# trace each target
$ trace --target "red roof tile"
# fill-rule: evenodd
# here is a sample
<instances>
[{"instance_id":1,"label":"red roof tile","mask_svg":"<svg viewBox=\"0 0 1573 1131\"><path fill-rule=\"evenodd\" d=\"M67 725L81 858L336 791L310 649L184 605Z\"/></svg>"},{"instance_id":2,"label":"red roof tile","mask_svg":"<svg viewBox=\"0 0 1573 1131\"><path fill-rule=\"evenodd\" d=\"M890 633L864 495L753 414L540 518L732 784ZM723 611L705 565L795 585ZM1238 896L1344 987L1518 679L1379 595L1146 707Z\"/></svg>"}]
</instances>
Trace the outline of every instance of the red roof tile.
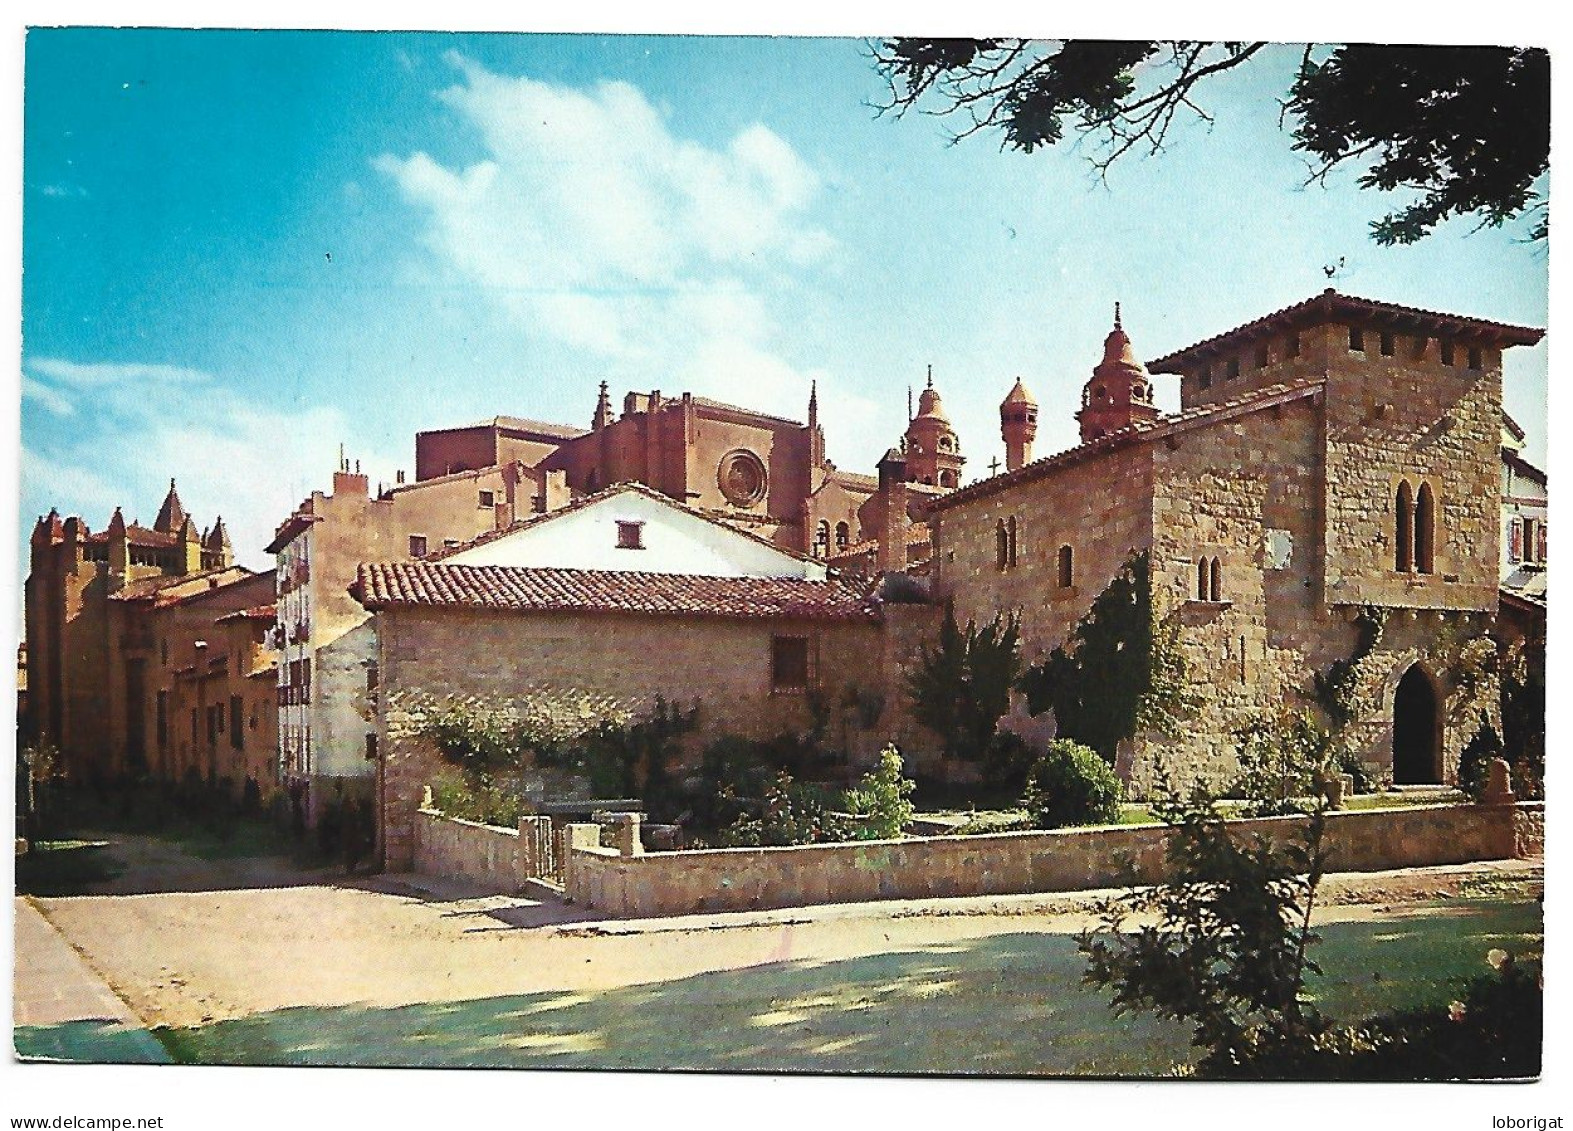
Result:
<instances>
[{"instance_id":1,"label":"red roof tile","mask_svg":"<svg viewBox=\"0 0 1573 1131\"><path fill-rule=\"evenodd\" d=\"M258 606L236 611L217 618L217 623L241 620L257 620L272 621L276 619L276 609L273 604Z\"/></svg>"},{"instance_id":2,"label":"red roof tile","mask_svg":"<svg viewBox=\"0 0 1573 1131\"><path fill-rule=\"evenodd\" d=\"M863 591L841 580L813 581L790 578L736 578L670 574L447 564L421 561L362 564L350 593L370 610L404 607L489 609L514 612L548 611L702 617L837 620L875 620L879 613Z\"/></svg>"}]
</instances>

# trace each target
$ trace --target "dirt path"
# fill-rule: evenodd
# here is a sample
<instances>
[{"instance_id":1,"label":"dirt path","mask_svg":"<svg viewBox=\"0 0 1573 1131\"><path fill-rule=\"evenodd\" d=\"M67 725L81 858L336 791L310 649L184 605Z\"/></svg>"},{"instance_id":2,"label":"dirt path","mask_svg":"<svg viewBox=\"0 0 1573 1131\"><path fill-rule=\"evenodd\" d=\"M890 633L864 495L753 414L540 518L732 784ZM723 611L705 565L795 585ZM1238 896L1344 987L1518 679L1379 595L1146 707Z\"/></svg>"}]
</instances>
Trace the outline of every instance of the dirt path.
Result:
<instances>
[{"instance_id":1,"label":"dirt path","mask_svg":"<svg viewBox=\"0 0 1573 1131\"><path fill-rule=\"evenodd\" d=\"M972 1025L986 1027L990 1009L1037 1024L1076 986L1080 970L1070 935L1095 922L1090 894L875 904L635 922L596 920L562 904L474 894L421 877L379 877L348 882L319 873L305 878L283 865L220 863L209 879L251 876L272 886L38 899L39 908L148 1024L230 1036L234 1058L337 1063L460 1063L523 1062L719 1066L749 1042L713 1043L710 1029L779 1030L760 1049L788 1066L821 1064L840 1039L860 1043L857 1018L875 1008L923 1029L924 1050L889 1061L888 1070L934 1065L956 1071L954 1017L935 1019L935 998L967 992L978 999ZM1329 878L1322 924L1402 921L1408 908L1499 884L1515 889L1520 902L1536 871L1522 863ZM138 846L128 851L129 868L107 887L142 892L160 874L197 886L202 866L170 858L165 847ZM1067 989L1015 993L1011 979L1053 968ZM1003 1043L986 1070L1022 1070ZM840 1035L814 1042L814 1017ZM521 1048L520 1025L546 1043ZM664 1013L669 1025L691 1026L679 1037L657 1023ZM355 1041L333 1039L338 1027L359 1033ZM867 1063L880 1070L884 1050Z\"/></svg>"}]
</instances>

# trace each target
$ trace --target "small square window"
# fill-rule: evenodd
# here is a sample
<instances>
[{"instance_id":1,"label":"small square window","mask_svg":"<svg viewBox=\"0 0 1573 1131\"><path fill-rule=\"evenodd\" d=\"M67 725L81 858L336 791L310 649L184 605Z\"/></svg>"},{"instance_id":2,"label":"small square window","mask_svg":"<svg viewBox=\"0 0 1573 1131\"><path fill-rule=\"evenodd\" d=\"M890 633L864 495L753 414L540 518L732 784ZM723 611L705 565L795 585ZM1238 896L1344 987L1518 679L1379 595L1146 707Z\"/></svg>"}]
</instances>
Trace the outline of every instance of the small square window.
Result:
<instances>
[{"instance_id":1,"label":"small square window","mask_svg":"<svg viewBox=\"0 0 1573 1131\"><path fill-rule=\"evenodd\" d=\"M1270 359L1269 348L1265 343L1256 348L1254 360L1255 362L1255 367L1259 369L1267 367Z\"/></svg>"},{"instance_id":2,"label":"small square window","mask_svg":"<svg viewBox=\"0 0 1573 1131\"><path fill-rule=\"evenodd\" d=\"M642 539L643 521L635 521L617 520L617 549L645 549Z\"/></svg>"},{"instance_id":3,"label":"small square window","mask_svg":"<svg viewBox=\"0 0 1573 1131\"><path fill-rule=\"evenodd\" d=\"M772 638L772 689L776 691L805 691L809 685L809 640L805 637L776 636Z\"/></svg>"},{"instance_id":4,"label":"small square window","mask_svg":"<svg viewBox=\"0 0 1573 1131\"><path fill-rule=\"evenodd\" d=\"M424 558L428 552L428 542L425 536L411 534L409 538L409 555L413 558Z\"/></svg>"},{"instance_id":5,"label":"small square window","mask_svg":"<svg viewBox=\"0 0 1573 1131\"><path fill-rule=\"evenodd\" d=\"M460 544L459 540L449 538L451 539L443 539L443 545L445 550L456 549Z\"/></svg>"},{"instance_id":6,"label":"small square window","mask_svg":"<svg viewBox=\"0 0 1573 1131\"><path fill-rule=\"evenodd\" d=\"M481 490L479 493L479 507L483 509L490 509L494 507L495 503L495 493L490 490Z\"/></svg>"},{"instance_id":7,"label":"small square window","mask_svg":"<svg viewBox=\"0 0 1573 1131\"><path fill-rule=\"evenodd\" d=\"M1239 377L1241 369L1240 359L1237 357L1231 357L1227 363L1226 377L1231 379Z\"/></svg>"}]
</instances>

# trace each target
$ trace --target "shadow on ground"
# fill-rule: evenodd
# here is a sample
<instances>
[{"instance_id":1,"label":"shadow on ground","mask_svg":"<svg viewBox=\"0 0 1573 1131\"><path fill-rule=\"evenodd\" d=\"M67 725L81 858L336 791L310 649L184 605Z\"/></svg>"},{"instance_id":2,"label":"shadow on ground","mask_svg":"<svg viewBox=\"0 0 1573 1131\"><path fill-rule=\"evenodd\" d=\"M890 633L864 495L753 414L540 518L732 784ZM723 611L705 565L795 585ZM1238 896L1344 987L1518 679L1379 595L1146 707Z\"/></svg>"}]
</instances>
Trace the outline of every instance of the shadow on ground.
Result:
<instances>
[{"instance_id":1,"label":"shadow on ground","mask_svg":"<svg viewBox=\"0 0 1573 1131\"><path fill-rule=\"evenodd\" d=\"M1186 1028L1144 1017L1114 1017L1103 995L1080 985L1083 963L1069 935L1021 933L840 961L776 963L597 993L548 992L386 1008L290 1008L243 1019L156 1033L177 1061L237 1064L543 1067L827 1072L1147 1076L1164 1074L1190 1055ZM1484 954L1496 945L1520 954L1538 952L1542 927L1538 904L1475 901L1404 908L1379 920L1324 925L1317 956L1325 971L1312 987L1323 1010L1345 1020L1400 1006L1450 1000L1460 980L1485 970Z\"/></svg>"},{"instance_id":2,"label":"shadow on ground","mask_svg":"<svg viewBox=\"0 0 1573 1131\"><path fill-rule=\"evenodd\" d=\"M96 1020L79 1020L51 1026L17 1026L13 1032L13 1045L18 1059L75 1062L146 1064L169 1062L169 1054L146 1030L129 1028L119 1023Z\"/></svg>"}]
</instances>

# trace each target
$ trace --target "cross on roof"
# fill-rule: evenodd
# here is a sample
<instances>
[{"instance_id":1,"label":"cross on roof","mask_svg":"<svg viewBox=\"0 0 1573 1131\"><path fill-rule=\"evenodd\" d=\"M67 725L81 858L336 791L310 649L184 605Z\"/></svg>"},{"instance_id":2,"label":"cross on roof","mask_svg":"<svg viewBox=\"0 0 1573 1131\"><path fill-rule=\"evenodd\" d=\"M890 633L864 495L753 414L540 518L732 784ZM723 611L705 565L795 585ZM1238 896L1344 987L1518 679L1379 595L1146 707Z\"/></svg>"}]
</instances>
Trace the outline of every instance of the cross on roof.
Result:
<instances>
[{"instance_id":1,"label":"cross on roof","mask_svg":"<svg viewBox=\"0 0 1573 1131\"><path fill-rule=\"evenodd\" d=\"M992 475L997 474L1000 466L1000 462L997 456L992 458L988 466Z\"/></svg>"}]
</instances>

